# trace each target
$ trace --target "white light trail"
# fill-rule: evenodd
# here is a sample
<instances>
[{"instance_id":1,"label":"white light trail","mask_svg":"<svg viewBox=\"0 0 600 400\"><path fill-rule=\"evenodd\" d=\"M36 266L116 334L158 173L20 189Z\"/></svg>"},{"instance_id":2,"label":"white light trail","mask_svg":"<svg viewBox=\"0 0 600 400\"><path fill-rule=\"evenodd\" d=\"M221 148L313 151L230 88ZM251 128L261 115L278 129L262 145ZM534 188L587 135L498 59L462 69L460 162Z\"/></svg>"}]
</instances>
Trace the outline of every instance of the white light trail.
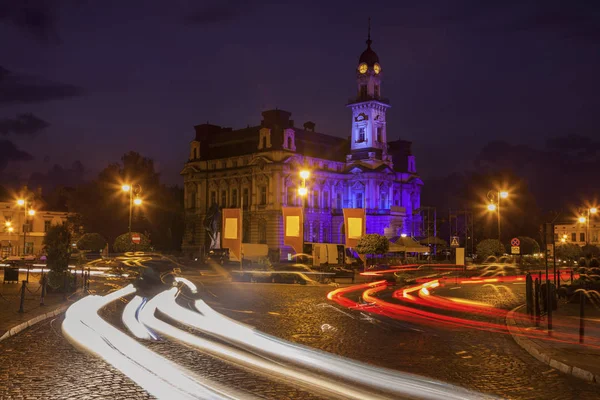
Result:
<instances>
[{"instance_id":1,"label":"white light trail","mask_svg":"<svg viewBox=\"0 0 600 400\"><path fill-rule=\"evenodd\" d=\"M135 289L131 284L124 288L103 297L97 296L88 296L75 303L67 310L65 319L62 326L63 333L73 344L90 352L102 358L126 375L152 395L160 399L233 399L238 397L232 397L200 380L188 371L151 351L100 318L97 312L101 308L121 297L134 293Z\"/></svg>"},{"instance_id":2,"label":"white light trail","mask_svg":"<svg viewBox=\"0 0 600 400\"><path fill-rule=\"evenodd\" d=\"M175 281L183 283L190 289L193 294L197 293L197 288L195 284L187 279L182 277L175 277Z\"/></svg>"},{"instance_id":3,"label":"white light trail","mask_svg":"<svg viewBox=\"0 0 600 400\"><path fill-rule=\"evenodd\" d=\"M144 302L144 299L141 297L136 295L125 307L122 314L122 320L124 324L133 335L140 339L151 340L149 339L157 340L156 336L151 333L146 327L146 326L139 322L138 317L138 311Z\"/></svg>"},{"instance_id":4,"label":"white light trail","mask_svg":"<svg viewBox=\"0 0 600 400\"><path fill-rule=\"evenodd\" d=\"M355 399L366 400L387 398L380 395L374 394L339 383L334 380L321 377L313 373L303 371L252 355L238 349L199 337L184 331L156 318L154 314L157 309L174 319L183 323L190 318L206 318L197 313L179 306L174 300L178 290L174 288L157 295L146 303L139 314L141 322L154 330L207 352L244 366L253 371L259 370L268 375L284 378L287 383L291 380L298 384L320 389L330 395L341 396L345 399ZM219 323L219 321L211 319L210 323Z\"/></svg>"}]
</instances>

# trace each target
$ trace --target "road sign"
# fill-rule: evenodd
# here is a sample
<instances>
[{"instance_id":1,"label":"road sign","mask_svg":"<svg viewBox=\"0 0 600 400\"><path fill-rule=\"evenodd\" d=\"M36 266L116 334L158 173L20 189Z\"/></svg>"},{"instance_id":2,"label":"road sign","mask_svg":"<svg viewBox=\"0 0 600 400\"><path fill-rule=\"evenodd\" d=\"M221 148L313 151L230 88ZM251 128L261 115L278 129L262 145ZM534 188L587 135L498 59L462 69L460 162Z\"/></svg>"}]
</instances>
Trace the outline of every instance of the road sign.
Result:
<instances>
[{"instance_id":1,"label":"road sign","mask_svg":"<svg viewBox=\"0 0 600 400\"><path fill-rule=\"evenodd\" d=\"M457 236L452 236L451 239L450 246L453 247L458 247L460 246L459 241L459 237Z\"/></svg>"},{"instance_id":2,"label":"road sign","mask_svg":"<svg viewBox=\"0 0 600 400\"><path fill-rule=\"evenodd\" d=\"M516 255L520 254L520 247L518 246L511 246L511 254L518 254Z\"/></svg>"},{"instance_id":3,"label":"road sign","mask_svg":"<svg viewBox=\"0 0 600 400\"><path fill-rule=\"evenodd\" d=\"M140 244L141 242L141 236L137 233L132 233L131 235L131 239L132 243L136 244Z\"/></svg>"},{"instance_id":4,"label":"road sign","mask_svg":"<svg viewBox=\"0 0 600 400\"><path fill-rule=\"evenodd\" d=\"M520 246L520 240L518 238L515 238L511 239L511 246L518 246L516 247Z\"/></svg>"}]
</instances>

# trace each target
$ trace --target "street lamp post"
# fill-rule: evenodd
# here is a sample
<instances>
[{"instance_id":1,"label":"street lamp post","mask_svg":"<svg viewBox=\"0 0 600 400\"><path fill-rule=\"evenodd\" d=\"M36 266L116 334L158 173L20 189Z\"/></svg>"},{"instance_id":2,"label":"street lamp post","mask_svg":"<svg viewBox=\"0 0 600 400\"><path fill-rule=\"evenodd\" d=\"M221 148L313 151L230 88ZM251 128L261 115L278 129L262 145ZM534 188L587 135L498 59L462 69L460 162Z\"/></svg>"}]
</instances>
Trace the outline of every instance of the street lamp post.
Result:
<instances>
[{"instance_id":1,"label":"street lamp post","mask_svg":"<svg viewBox=\"0 0 600 400\"><path fill-rule=\"evenodd\" d=\"M24 211L23 232L23 256L26 256L26 234L29 227L28 220L28 216L34 217L35 211L31 206L31 202L29 202L24 199L17 199L17 206L23 207Z\"/></svg>"},{"instance_id":2,"label":"street lamp post","mask_svg":"<svg viewBox=\"0 0 600 400\"><path fill-rule=\"evenodd\" d=\"M299 174L302 180L301 186L298 189L298 193L300 197L303 211L303 231L305 231L306 226L305 203L305 198L308 202L308 189L306 185L306 181L310 176L310 172L307 170L302 170ZM304 242L304 236L305 238L307 233L303 232L303 244ZM303 251L304 253L304 248Z\"/></svg>"},{"instance_id":3,"label":"street lamp post","mask_svg":"<svg viewBox=\"0 0 600 400\"><path fill-rule=\"evenodd\" d=\"M592 214L596 214L599 210L595 207L592 207L585 210L585 211L587 215L585 216L580 216L578 220L581 223L586 223L586 227L585 242L587 246L589 243L589 233L590 221Z\"/></svg>"},{"instance_id":4,"label":"street lamp post","mask_svg":"<svg viewBox=\"0 0 600 400\"><path fill-rule=\"evenodd\" d=\"M490 201L487 207L489 211L493 212L497 212L498 239L501 241L501 218L500 209L501 199L506 199L509 195L507 191L488 191L487 196Z\"/></svg>"},{"instance_id":5,"label":"street lamp post","mask_svg":"<svg viewBox=\"0 0 600 400\"><path fill-rule=\"evenodd\" d=\"M129 215L128 232L131 241L132 233L132 213L133 205L140 206L142 203L142 198L138 197L141 192L141 186L137 185L126 184L122 185L122 190L129 193ZM136 197L134 198L134 193Z\"/></svg>"}]
</instances>

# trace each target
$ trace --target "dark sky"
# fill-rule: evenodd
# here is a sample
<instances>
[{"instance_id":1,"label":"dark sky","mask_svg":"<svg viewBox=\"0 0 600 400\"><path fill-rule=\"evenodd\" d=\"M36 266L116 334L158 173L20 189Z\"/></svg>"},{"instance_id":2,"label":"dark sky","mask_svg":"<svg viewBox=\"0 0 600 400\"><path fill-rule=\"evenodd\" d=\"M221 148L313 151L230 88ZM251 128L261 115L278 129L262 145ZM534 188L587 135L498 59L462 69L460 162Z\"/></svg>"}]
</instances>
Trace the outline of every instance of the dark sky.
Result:
<instances>
[{"instance_id":1,"label":"dark sky","mask_svg":"<svg viewBox=\"0 0 600 400\"><path fill-rule=\"evenodd\" d=\"M600 9L598 1L436 0L357 2L341 1L279 2L151 0L0 0L0 147L0 172L25 176L34 171L48 171L55 163L68 167L76 160L81 160L89 177L130 149L153 158L167 183L182 183L178 175L187 156L194 125L208 121L235 128L258 124L262 110L276 107L291 111L298 127L308 120L314 121L318 131L340 136L350 135L350 113L344 105L355 92L355 70L359 56L366 46L367 18L372 17L373 48L379 55L383 71L382 94L393 102L388 114L388 138L413 140L418 168L425 179L468 168L483 144L495 139L542 147L546 139L573 133L598 137L600 100Z\"/></svg>"}]
</instances>

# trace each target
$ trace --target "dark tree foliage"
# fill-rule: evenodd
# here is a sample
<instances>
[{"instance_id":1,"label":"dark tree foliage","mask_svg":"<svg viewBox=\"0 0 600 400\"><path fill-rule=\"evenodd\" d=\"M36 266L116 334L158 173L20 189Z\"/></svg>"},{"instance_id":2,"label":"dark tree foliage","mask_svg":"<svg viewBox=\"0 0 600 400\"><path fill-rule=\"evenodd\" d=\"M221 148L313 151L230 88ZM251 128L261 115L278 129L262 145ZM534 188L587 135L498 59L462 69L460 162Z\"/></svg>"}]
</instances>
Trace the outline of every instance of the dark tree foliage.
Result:
<instances>
[{"instance_id":1,"label":"dark tree foliage","mask_svg":"<svg viewBox=\"0 0 600 400\"><path fill-rule=\"evenodd\" d=\"M479 261L485 262L488 257L493 256L502 256L506 251L505 247L499 240L495 239L487 239L478 243L476 249L478 262Z\"/></svg>"},{"instance_id":2,"label":"dark tree foliage","mask_svg":"<svg viewBox=\"0 0 600 400\"><path fill-rule=\"evenodd\" d=\"M106 238L112 244L118 236L128 231L129 213L129 194L121 190L122 183L127 183L141 189L140 196L143 200L142 206L133 206L132 230L144 233L149 239L156 250L167 251L176 251L180 249L183 232L183 189L176 187L168 187L160 183L159 174L154 170L154 161L135 152L129 152L122 157L120 163L110 164L100 172L96 180L77 187L70 196L69 209L78 214L73 223L87 232L96 232Z\"/></svg>"},{"instance_id":3,"label":"dark tree foliage","mask_svg":"<svg viewBox=\"0 0 600 400\"><path fill-rule=\"evenodd\" d=\"M136 233L140 235L141 240L139 244L132 243L131 237L128 232L117 237L113 245L113 251L120 253L125 252L144 251L148 251L153 250L149 239L146 235L136 232L132 232L132 234Z\"/></svg>"},{"instance_id":4,"label":"dark tree foliage","mask_svg":"<svg viewBox=\"0 0 600 400\"><path fill-rule=\"evenodd\" d=\"M55 273L61 273L67 270L69 261L70 253L71 233L67 224L61 224L59 225L52 225L46 233L43 241L46 250L47 258L47 265L49 269Z\"/></svg>"},{"instance_id":5,"label":"dark tree foliage","mask_svg":"<svg viewBox=\"0 0 600 400\"><path fill-rule=\"evenodd\" d=\"M524 236L519 236L518 238L520 241L520 253L524 255L530 255L535 254L540 252L540 246L536 240L530 237Z\"/></svg>"},{"instance_id":6,"label":"dark tree foliage","mask_svg":"<svg viewBox=\"0 0 600 400\"><path fill-rule=\"evenodd\" d=\"M100 234L96 233L87 233L82 236L77 242L77 248L80 250L89 251L93 251L95 252L103 250L107 242Z\"/></svg>"}]
</instances>

